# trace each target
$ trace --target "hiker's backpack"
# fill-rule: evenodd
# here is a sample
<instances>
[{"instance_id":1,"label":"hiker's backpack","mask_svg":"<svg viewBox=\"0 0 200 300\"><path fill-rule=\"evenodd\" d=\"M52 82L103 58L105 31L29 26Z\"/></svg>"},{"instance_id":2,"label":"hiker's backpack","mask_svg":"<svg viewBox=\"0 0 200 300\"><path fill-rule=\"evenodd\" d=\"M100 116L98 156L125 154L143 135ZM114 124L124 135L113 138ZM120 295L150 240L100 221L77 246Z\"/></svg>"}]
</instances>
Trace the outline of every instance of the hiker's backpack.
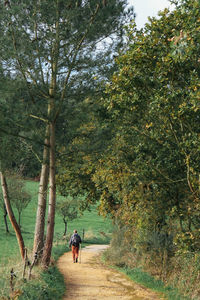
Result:
<instances>
[{"instance_id":1,"label":"hiker's backpack","mask_svg":"<svg viewBox=\"0 0 200 300\"><path fill-rule=\"evenodd\" d=\"M80 242L80 239L79 234L78 236L77 234L73 236L72 239L72 245L76 247L78 247Z\"/></svg>"}]
</instances>

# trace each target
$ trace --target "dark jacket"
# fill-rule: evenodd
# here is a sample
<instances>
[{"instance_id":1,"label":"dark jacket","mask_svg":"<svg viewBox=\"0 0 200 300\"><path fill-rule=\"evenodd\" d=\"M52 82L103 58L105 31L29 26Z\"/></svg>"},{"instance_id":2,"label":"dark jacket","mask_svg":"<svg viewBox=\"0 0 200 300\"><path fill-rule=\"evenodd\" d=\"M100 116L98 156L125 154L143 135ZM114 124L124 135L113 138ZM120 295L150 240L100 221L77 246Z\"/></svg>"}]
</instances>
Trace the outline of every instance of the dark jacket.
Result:
<instances>
[{"instance_id":1,"label":"dark jacket","mask_svg":"<svg viewBox=\"0 0 200 300\"><path fill-rule=\"evenodd\" d=\"M69 243L69 247L71 247L73 245L77 247L79 247L79 245L82 241L80 235L79 237L78 233L74 233L71 237Z\"/></svg>"}]
</instances>

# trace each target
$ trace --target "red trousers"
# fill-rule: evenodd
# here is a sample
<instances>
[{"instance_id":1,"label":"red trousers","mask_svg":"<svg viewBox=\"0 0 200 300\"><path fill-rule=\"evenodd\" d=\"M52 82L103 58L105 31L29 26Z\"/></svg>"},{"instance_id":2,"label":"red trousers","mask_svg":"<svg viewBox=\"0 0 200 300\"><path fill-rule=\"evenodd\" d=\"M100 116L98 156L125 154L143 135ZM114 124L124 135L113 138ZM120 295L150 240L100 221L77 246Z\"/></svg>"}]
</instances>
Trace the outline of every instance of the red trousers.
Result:
<instances>
[{"instance_id":1,"label":"red trousers","mask_svg":"<svg viewBox=\"0 0 200 300\"><path fill-rule=\"evenodd\" d=\"M75 261L75 259L78 259L79 251L79 246L77 246L77 247L72 245L72 251L73 261Z\"/></svg>"}]
</instances>

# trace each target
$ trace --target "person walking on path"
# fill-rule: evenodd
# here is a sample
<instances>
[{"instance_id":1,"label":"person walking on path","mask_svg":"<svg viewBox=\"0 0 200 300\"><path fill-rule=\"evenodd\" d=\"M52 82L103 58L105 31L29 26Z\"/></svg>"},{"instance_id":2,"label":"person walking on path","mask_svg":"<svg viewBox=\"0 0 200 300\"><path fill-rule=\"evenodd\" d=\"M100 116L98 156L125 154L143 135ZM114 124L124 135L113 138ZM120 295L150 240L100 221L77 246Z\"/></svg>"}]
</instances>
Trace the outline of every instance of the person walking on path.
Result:
<instances>
[{"instance_id":1,"label":"person walking on path","mask_svg":"<svg viewBox=\"0 0 200 300\"><path fill-rule=\"evenodd\" d=\"M81 237L78 235L77 230L74 230L74 232L70 239L69 243L69 247L72 248L72 252L73 262L76 263L78 262L79 250L80 243L82 242Z\"/></svg>"}]
</instances>

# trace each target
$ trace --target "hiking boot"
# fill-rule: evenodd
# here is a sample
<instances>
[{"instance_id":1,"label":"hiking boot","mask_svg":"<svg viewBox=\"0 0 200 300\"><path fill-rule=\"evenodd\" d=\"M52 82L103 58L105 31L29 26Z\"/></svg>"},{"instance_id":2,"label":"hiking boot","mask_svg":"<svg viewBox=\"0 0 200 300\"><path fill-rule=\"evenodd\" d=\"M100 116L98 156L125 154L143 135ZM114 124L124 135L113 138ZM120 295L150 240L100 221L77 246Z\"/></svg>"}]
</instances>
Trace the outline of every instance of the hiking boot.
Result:
<instances>
[{"instance_id":1,"label":"hiking boot","mask_svg":"<svg viewBox=\"0 0 200 300\"><path fill-rule=\"evenodd\" d=\"M78 258L76 258L76 263L78 263Z\"/></svg>"}]
</instances>

